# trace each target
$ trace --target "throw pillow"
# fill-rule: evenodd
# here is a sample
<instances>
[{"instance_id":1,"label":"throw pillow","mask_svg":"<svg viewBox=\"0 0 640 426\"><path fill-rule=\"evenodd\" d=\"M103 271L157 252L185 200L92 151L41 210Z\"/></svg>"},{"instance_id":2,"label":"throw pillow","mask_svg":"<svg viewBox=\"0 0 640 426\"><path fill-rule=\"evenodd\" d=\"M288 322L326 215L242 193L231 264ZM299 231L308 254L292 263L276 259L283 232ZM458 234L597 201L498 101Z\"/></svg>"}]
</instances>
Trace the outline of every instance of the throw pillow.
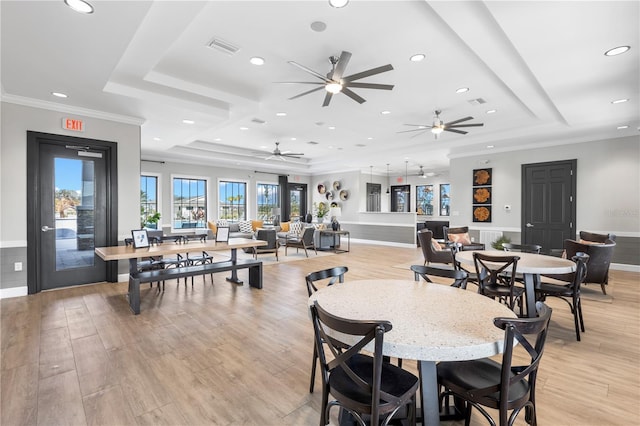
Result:
<instances>
[{"instance_id":1,"label":"throw pillow","mask_svg":"<svg viewBox=\"0 0 640 426\"><path fill-rule=\"evenodd\" d=\"M291 233L300 234L302 231L302 222L294 222L290 224L289 229Z\"/></svg>"},{"instance_id":2,"label":"throw pillow","mask_svg":"<svg viewBox=\"0 0 640 426\"><path fill-rule=\"evenodd\" d=\"M244 221L240 221L239 224L239 231L243 233L251 233L253 232L253 228L252 221L250 220L246 220Z\"/></svg>"},{"instance_id":3,"label":"throw pillow","mask_svg":"<svg viewBox=\"0 0 640 426\"><path fill-rule=\"evenodd\" d=\"M281 232L289 232L290 224L290 222L281 222L280 224Z\"/></svg>"},{"instance_id":4,"label":"throw pillow","mask_svg":"<svg viewBox=\"0 0 640 426\"><path fill-rule=\"evenodd\" d=\"M252 227L253 231L257 231L258 229L263 227L263 221L261 220L253 220L252 223Z\"/></svg>"},{"instance_id":5,"label":"throw pillow","mask_svg":"<svg viewBox=\"0 0 640 426\"><path fill-rule=\"evenodd\" d=\"M326 229L326 225L323 223L317 223L313 225L315 229L319 230L323 230Z\"/></svg>"},{"instance_id":6,"label":"throw pillow","mask_svg":"<svg viewBox=\"0 0 640 426\"><path fill-rule=\"evenodd\" d=\"M431 240L432 249L435 251L441 251L442 249L442 248L438 242L436 240L432 239Z\"/></svg>"},{"instance_id":7,"label":"throw pillow","mask_svg":"<svg viewBox=\"0 0 640 426\"><path fill-rule=\"evenodd\" d=\"M207 224L208 227L213 233L215 235L217 231L217 227L215 223L210 221L208 221Z\"/></svg>"},{"instance_id":8,"label":"throw pillow","mask_svg":"<svg viewBox=\"0 0 640 426\"><path fill-rule=\"evenodd\" d=\"M470 245L471 241L468 233L457 234L453 234L449 233L448 236L449 241L456 243L460 243L463 245Z\"/></svg>"}]
</instances>

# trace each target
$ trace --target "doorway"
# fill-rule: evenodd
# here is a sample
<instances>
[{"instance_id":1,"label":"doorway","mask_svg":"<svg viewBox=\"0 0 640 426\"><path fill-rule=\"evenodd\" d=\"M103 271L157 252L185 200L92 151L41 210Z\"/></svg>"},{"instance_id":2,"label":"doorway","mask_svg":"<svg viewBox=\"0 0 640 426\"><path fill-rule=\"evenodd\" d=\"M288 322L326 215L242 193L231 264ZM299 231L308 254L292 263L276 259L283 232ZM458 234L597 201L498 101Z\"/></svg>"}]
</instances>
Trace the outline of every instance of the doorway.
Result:
<instances>
[{"instance_id":1,"label":"doorway","mask_svg":"<svg viewBox=\"0 0 640 426\"><path fill-rule=\"evenodd\" d=\"M528 164L522 165L522 225L521 234L523 244L540 244L545 254L553 254L560 253L563 249L565 239L575 239L577 174L576 173L577 159L563 161Z\"/></svg>"},{"instance_id":2,"label":"doorway","mask_svg":"<svg viewBox=\"0 0 640 426\"><path fill-rule=\"evenodd\" d=\"M105 262L95 255L94 247L117 245L117 144L110 142L28 131L27 136L27 194L27 259L28 293L32 294L40 291L75 285L106 281L114 281L117 276L117 262Z\"/></svg>"},{"instance_id":3,"label":"doorway","mask_svg":"<svg viewBox=\"0 0 640 426\"><path fill-rule=\"evenodd\" d=\"M307 184L298 184L288 183L288 204L289 220L292 221L298 219L304 221L304 217L307 212Z\"/></svg>"}]
</instances>

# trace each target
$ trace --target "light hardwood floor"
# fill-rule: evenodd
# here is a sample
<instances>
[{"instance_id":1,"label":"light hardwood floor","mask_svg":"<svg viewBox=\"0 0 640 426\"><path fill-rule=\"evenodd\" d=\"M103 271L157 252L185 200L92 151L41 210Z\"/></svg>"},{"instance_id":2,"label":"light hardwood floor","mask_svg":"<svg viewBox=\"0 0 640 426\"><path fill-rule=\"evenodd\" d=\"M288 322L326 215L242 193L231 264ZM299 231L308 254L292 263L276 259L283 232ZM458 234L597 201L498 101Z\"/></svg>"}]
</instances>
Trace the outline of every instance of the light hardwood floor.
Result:
<instances>
[{"instance_id":1,"label":"light hardwood floor","mask_svg":"<svg viewBox=\"0 0 640 426\"><path fill-rule=\"evenodd\" d=\"M169 282L163 294L144 286L141 315L131 315L125 298L126 284L100 284L64 289L1 301L1 425L318 425L321 383L318 375L315 394L308 394L308 384L312 351L312 329L307 311L304 275L312 271L340 265L349 266L346 280L373 278L412 278L410 271L396 267L422 258L419 250L353 244L349 253L298 261L265 266L263 290L231 284L224 280L225 274L215 274L213 285L208 277L197 279L194 288ZM572 317L565 303L556 299L548 302L555 310L536 389L539 425L640 425L640 274L612 271L609 288L612 298L595 297L583 300L586 329L581 342L575 340ZM596 296L600 289L591 285L588 290ZM483 419L474 416L474 424L487 424ZM405 362L409 369L415 369L415 363ZM239 276L247 279L245 270Z\"/></svg>"}]
</instances>

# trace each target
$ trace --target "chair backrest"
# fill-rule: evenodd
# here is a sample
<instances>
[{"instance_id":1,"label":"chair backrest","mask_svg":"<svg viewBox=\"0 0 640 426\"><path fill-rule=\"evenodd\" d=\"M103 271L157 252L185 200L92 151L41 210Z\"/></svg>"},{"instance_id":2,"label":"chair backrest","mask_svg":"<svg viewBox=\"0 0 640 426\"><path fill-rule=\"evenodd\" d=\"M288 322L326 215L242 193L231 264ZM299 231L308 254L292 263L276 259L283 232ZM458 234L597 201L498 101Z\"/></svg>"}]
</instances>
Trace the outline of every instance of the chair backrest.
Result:
<instances>
[{"instance_id":1,"label":"chair backrest","mask_svg":"<svg viewBox=\"0 0 640 426\"><path fill-rule=\"evenodd\" d=\"M309 246L313 246L313 238L315 230L315 228L313 227L308 227L303 230L302 239L303 244L308 247Z\"/></svg>"},{"instance_id":2,"label":"chair backrest","mask_svg":"<svg viewBox=\"0 0 640 426\"><path fill-rule=\"evenodd\" d=\"M428 266L418 265L411 265L410 269L414 272L415 280L418 281L421 276L427 282L433 283L430 277L434 277L435 276L454 280L451 286L459 288L466 289L468 276L467 271L454 269L455 270L437 268Z\"/></svg>"},{"instance_id":3,"label":"chair backrest","mask_svg":"<svg viewBox=\"0 0 640 426\"><path fill-rule=\"evenodd\" d=\"M503 250L508 252L511 251L526 253L530 253L539 254L542 248L542 245L532 244L522 244L502 243Z\"/></svg>"},{"instance_id":4,"label":"chair backrest","mask_svg":"<svg viewBox=\"0 0 640 426\"><path fill-rule=\"evenodd\" d=\"M468 226L460 227L451 227L443 226L444 239L449 241L448 234L462 234L470 232Z\"/></svg>"},{"instance_id":5,"label":"chair backrest","mask_svg":"<svg viewBox=\"0 0 640 426\"><path fill-rule=\"evenodd\" d=\"M384 333L392 329L391 323L383 320L374 320L370 321L354 320L338 317L322 309L317 301L310 307L314 328L314 335L316 347L320 361L323 385L327 386L331 372L338 368L343 370L352 381L355 387L359 388L366 394L371 396L371 425L377 425L379 417L379 406L382 401L387 402L396 401L397 397L392 396L380 389L383 358L382 352ZM350 367L350 361L359 354L362 349L373 340L374 344L372 370L371 376L365 372L366 377L372 377L371 384L364 380ZM343 335L353 336L355 342L338 342L335 337L329 336L327 330L332 330ZM325 345L330 351L333 359L328 361L325 351ZM346 344L350 346L345 349Z\"/></svg>"},{"instance_id":6,"label":"chair backrest","mask_svg":"<svg viewBox=\"0 0 640 426\"><path fill-rule=\"evenodd\" d=\"M486 286L491 285L495 285L509 287L510 293L508 304L513 310L515 301L514 294L514 287L516 274L517 264L520 257L516 256L493 256L484 254L474 251L473 255L475 267L478 279L479 290L482 294Z\"/></svg>"},{"instance_id":7,"label":"chair backrest","mask_svg":"<svg viewBox=\"0 0 640 426\"><path fill-rule=\"evenodd\" d=\"M587 276L588 268L587 264L590 258L588 254L582 252L578 252L572 259L576 264L576 270L573 276L573 280L571 284L574 296L579 294L581 285L585 280Z\"/></svg>"},{"instance_id":8,"label":"chair backrest","mask_svg":"<svg viewBox=\"0 0 640 426\"><path fill-rule=\"evenodd\" d=\"M261 229L257 231L256 238L258 240L262 240L267 242L267 245L265 246L258 247L258 249L272 249L277 248L277 234L275 230Z\"/></svg>"},{"instance_id":9,"label":"chair backrest","mask_svg":"<svg viewBox=\"0 0 640 426\"><path fill-rule=\"evenodd\" d=\"M584 244L573 240L567 239L564 243L566 257L570 259L580 252L588 254L589 258L587 262L587 272L584 283L593 283L604 284L608 283L608 274L613 253L616 243L611 240L606 240L605 244Z\"/></svg>"},{"instance_id":10,"label":"chair backrest","mask_svg":"<svg viewBox=\"0 0 640 426\"><path fill-rule=\"evenodd\" d=\"M326 284L328 286L333 285L337 280L340 284L344 282L344 274L348 271L348 267L344 266L335 267L309 273L305 278L307 286L309 296L319 289L315 286L318 281L329 280Z\"/></svg>"},{"instance_id":11,"label":"chair backrest","mask_svg":"<svg viewBox=\"0 0 640 426\"><path fill-rule=\"evenodd\" d=\"M579 236L581 240L600 243L606 243L607 240L615 241L617 235L613 234L602 234L594 233L586 231L580 231Z\"/></svg>"},{"instance_id":12,"label":"chair backrest","mask_svg":"<svg viewBox=\"0 0 640 426\"><path fill-rule=\"evenodd\" d=\"M541 302L536 302L536 309L538 316L533 318L494 318L494 326L505 330L504 345L504 350L502 358L501 383L473 391L474 395L480 398L486 399L487 405L492 405L496 392L500 391L500 410L506 412L508 408L508 404L513 403L508 396L510 387L516 383L528 379L529 385L529 391L520 397L520 401L526 401L534 388L539 364L544 350L552 309ZM513 365L514 359L514 350L517 340L519 350L526 350L527 356L517 356L518 363L522 362L522 365Z\"/></svg>"}]
</instances>

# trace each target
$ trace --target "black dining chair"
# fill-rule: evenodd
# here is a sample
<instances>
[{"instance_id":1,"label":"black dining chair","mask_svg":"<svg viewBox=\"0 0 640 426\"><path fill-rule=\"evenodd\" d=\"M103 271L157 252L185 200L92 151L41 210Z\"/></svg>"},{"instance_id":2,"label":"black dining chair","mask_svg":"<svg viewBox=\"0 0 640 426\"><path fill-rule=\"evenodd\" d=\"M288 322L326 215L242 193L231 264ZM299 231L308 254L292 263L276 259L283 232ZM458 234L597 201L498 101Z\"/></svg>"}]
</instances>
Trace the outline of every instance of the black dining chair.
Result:
<instances>
[{"instance_id":1,"label":"black dining chair","mask_svg":"<svg viewBox=\"0 0 640 426\"><path fill-rule=\"evenodd\" d=\"M479 293L492 298L498 298L499 301L506 304L510 309L514 310L516 302L519 306L521 317L523 314L523 296L525 292L524 288L516 285L516 273L517 263L520 257L516 256L492 256L477 252L473 252L473 256L479 287Z\"/></svg>"},{"instance_id":2,"label":"black dining chair","mask_svg":"<svg viewBox=\"0 0 640 426\"><path fill-rule=\"evenodd\" d=\"M443 269L421 265L411 265L410 269L414 272L414 277L417 282L421 276L426 282L433 283L431 277L439 277L453 280L450 286L465 289L467 285L468 274L466 271L460 270Z\"/></svg>"},{"instance_id":3,"label":"black dining chair","mask_svg":"<svg viewBox=\"0 0 640 426\"><path fill-rule=\"evenodd\" d=\"M542 302L536 302L536 308L538 316L533 318L494 318L494 326L505 330L504 339L504 349L501 363L488 358L466 361L441 362L436 366L438 383L445 390L439 395L442 402L450 396L464 401L465 413L465 425L469 425L473 406L494 426L496 422L483 407L499 410L499 426L513 425L521 410L525 407L525 418L528 423L536 426L535 388L538 369L543 353L552 310Z\"/></svg>"},{"instance_id":4,"label":"black dining chair","mask_svg":"<svg viewBox=\"0 0 640 426\"><path fill-rule=\"evenodd\" d=\"M317 301L310 307L314 330L314 338L320 361L323 389L320 425L323 426L329 423L331 407L338 406L353 416L360 425L370 424L372 426L387 425L389 421L401 408L406 407L409 423L414 426L416 421L415 411L416 393L419 386L418 377L403 369L383 361L382 349L385 333L392 329L392 325L389 321L379 320L364 321L338 317L324 310ZM329 331L353 338L354 342L341 342L329 336ZM361 352L371 342L374 350L367 353ZM325 345L330 350L331 360L325 354ZM329 394L336 398L329 402Z\"/></svg>"},{"instance_id":5,"label":"black dining chair","mask_svg":"<svg viewBox=\"0 0 640 426\"><path fill-rule=\"evenodd\" d=\"M337 282L342 283L344 282L344 274L348 271L348 267L344 266L340 266L309 273L305 278L309 297L318 290L317 286L320 282L325 287L331 286ZM313 394L315 380L316 366L318 358L318 353L314 343L310 384L310 388L309 392Z\"/></svg>"},{"instance_id":6,"label":"black dining chair","mask_svg":"<svg viewBox=\"0 0 640 426\"><path fill-rule=\"evenodd\" d=\"M573 278L571 282L565 284L542 282L536 289L536 300L545 301L547 297L556 297L565 301L569 306L574 318L575 333L577 341L581 341L580 331L585 332L580 293L581 285L586 278L588 269L587 264L589 257L586 253L578 252L572 259L576 264L576 270L572 275Z\"/></svg>"}]
</instances>

